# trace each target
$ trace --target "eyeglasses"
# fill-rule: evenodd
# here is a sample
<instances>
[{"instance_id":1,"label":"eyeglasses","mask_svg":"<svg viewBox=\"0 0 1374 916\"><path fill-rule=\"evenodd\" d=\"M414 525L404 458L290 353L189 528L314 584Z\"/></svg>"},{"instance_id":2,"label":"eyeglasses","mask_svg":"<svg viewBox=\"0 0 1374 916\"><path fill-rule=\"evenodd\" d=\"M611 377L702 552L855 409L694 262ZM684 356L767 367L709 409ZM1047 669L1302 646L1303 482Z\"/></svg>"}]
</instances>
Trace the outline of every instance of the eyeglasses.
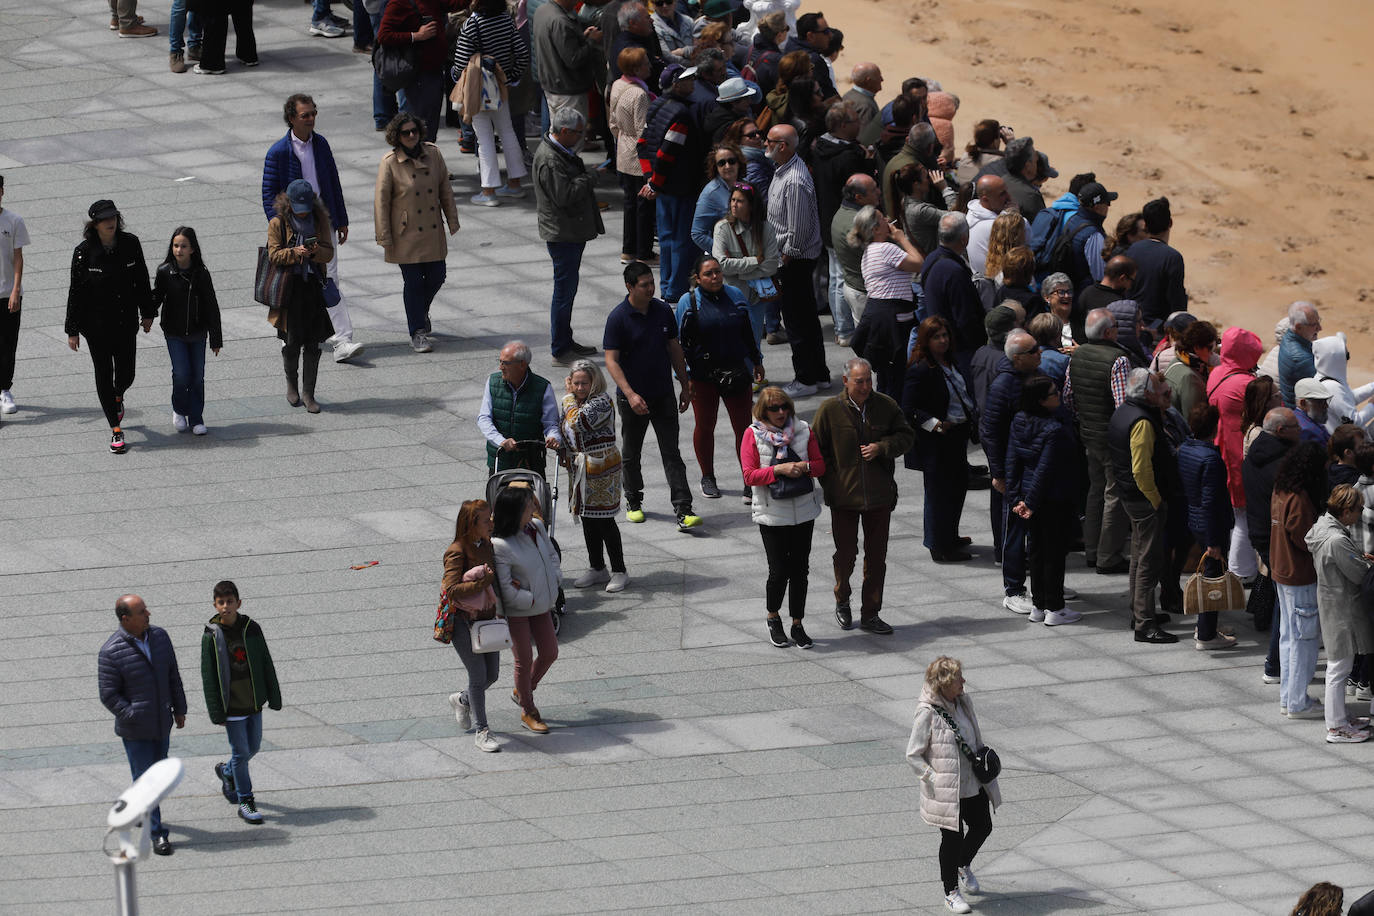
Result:
<instances>
[{"instance_id":1,"label":"eyeglasses","mask_svg":"<svg viewBox=\"0 0 1374 916\"><path fill-rule=\"evenodd\" d=\"M782 139L778 138L767 138L764 142L768 145L786 145L786 141Z\"/></svg>"},{"instance_id":2,"label":"eyeglasses","mask_svg":"<svg viewBox=\"0 0 1374 916\"><path fill-rule=\"evenodd\" d=\"M1056 298L1067 299L1071 299L1073 295L1073 290L1066 288L1054 290L1050 295Z\"/></svg>"}]
</instances>

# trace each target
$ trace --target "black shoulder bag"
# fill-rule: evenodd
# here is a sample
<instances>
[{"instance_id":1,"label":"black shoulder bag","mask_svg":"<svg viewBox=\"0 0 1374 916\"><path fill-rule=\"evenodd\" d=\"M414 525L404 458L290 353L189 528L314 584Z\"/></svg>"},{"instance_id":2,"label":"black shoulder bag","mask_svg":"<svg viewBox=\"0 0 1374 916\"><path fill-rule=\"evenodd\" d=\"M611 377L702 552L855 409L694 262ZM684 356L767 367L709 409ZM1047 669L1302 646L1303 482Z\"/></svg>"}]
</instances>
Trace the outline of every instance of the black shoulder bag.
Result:
<instances>
[{"instance_id":1,"label":"black shoulder bag","mask_svg":"<svg viewBox=\"0 0 1374 916\"><path fill-rule=\"evenodd\" d=\"M942 708L932 704L932 708L939 714L954 733L961 751L971 764L973 773L980 783L987 784L997 778L1001 771L1000 758L992 747L982 746L976 752L966 743L952 717Z\"/></svg>"},{"instance_id":2,"label":"black shoulder bag","mask_svg":"<svg viewBox=\"0 0 1374 916\"><path fill-rule=\"evenodd\" d=\"M775 479L768 487L770 497L775 500L789 499L806 495L814 491L814 479L808 474L799 477L781 476L775 475ZM775 450L773 466L785 462L793 462L802 460L789 444L781 454Z\"/></svg>"},{"instance_id":3,"label":"black shoulder bag","mask_svg":"<svg viewBox=\"0 0 1374 916\"><path fill-rule=\"evenodd\" d=\"M694 289L690 294L688 311L684 316L681 333L688 347L698 352L691 369L694 377L715 387L721 396L728 397L749 393L752 378L743 363L732 367L719 365L700 338L700 321L698 301L699 291Z\"/></svg>"},{"instance_id":4,"label":"black shoulder bag","mask_svg":"<svg viewBox=\"0 0 1374 916\"><path fill-rule=\"evenodd\" d=\"M417 79L416 53L414 44L398 45L385 45L377 41L374 46L371 58L375 75L386 89L393 92L404 89ZM418 4L411 2L417 14L421 16Z\"/></svg>"}]
</instances>

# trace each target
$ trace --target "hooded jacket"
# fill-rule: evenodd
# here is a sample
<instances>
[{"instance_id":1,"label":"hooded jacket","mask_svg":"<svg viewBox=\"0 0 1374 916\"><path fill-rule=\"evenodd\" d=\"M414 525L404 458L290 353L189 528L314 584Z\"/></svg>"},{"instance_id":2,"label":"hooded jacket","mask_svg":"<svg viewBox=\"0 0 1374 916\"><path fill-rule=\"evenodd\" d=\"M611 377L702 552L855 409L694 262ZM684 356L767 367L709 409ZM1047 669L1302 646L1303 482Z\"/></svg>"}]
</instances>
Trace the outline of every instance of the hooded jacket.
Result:
<instances>
[{"instance_id":1,"label":"hooded jacket","mask_svg":"<svg viewBox=\"0 0 1374 916\"><path fill-rule=\"evenodd\" d=\"M1261 432L1253 441L1243 460L1243 484L1246 497L1245 506L1250 543L1257 551L1267 554L1270 546L1271 504L1274 483L1279 463L1294 444L1268 432Z\"/></svg>"},{"instance_id":2,"label":"hooded jacket","mask_svg":"<svg viewBox=\"0 0 1374 916\"><path fill-rule=\"evenodd\" d=\"M865 155L864 149L858 143L837 138L826 132L812 143L810 164L813 176L821 225L829 228L841 203L843 187L850 176L860 173L876 178L877 159ZM828 232L822 232L822 242L826 248L831 248L831 240Z\"/></svg>"},{"instance_id":3,"label":"hooded jacket","mask_svg":"<svg viewBox=\"0 0 1374 916\"><path fill-rule=\"evenodd\" d=\"M1362 582L1370 564L1362 557L1363 549L1355 544L1350 530L1328 512L1322 514L1307 533L1306 540L1317 574L1317 600L1322 639L1329 659L1340 659L1374 652L1374 623L1364 611L1359 595Z\"/></svg>"},{"instance_id":4,"label":"hooded jacket","mask_svg":"<svg viewBox=\"0 0 1374 916\"><path fill-rule=\"evenodd\" d=\"M203 690L210 720L215 724L222 725L230 714L229 706L231 675L231 661L226 637L217 613L207 623L202 639L201 669ZM264 636L258 624L245 615L239 614L243 622L243 642L253 694L254 713L259 712L265 704L275 711L282 708L281 693L274 666Z\"/></svg>"},{"instance_id":5,"label":"hooded jacket","mask_svg":"<svg viewBox=\"0 0 1374 916\"><path fill-rule=\"evenodd\" d=\"M975 197L969 201L966 217L969 228L969 240L967 254L971 269L978 274L984 274L992 224L998 215L987 208Z\"/></svg>"},{"instance_id":6,"label":"hooded jacket","mask_svg":"<svg viewBox=\"0 0 1374 916\"><path fill-rule=\"evenodd\" d=\"M1347 422L1354 423L1368 430L1370 422L1374 420L1374 405L1366 404L1362 407L1356 407L1374 395L1374 382L1352 391L1347 379L1348 359L1348 347L1345 332L1338 332L1333 336L1319 339L1311 343L1317 379L1331 394L1326 425L1328 432L1334 433L1337 426Z\"/></svg>"},{"instance_id":7,"label":"hooded jacket","mask_svg":"<svg viewBox=\"0 0 1374 916\"><path fill-rule=\"evenodd\" d=\"M1240 508L1246 507L1246 495L1241 470L1243 459L1243 435L1241 424L1245 388L1254 377L1254 370L1262 351L1262 344L1257 334L1233 325L1222 334L1222 362L1209 373L1207 384L1207 396L1210 403L1217 407L1220 413L1220 422L1216 441L1226 465L1228 486L1233 507Z\"/></svg>"},{"instance_id":8,"label":"hooded jacket","mask_svg":"<svg viewBox=\"0 0 1374 916\"><path fill-rule=\"evenodd\" d=\"M962 768L969 765L963 756L953 730L935 710L937 706L953 716L957 707L973 726L973 735L963 735L966 744L976 751L983 744L980 728L969 697L964 694L951 703L925 685L918 704L906 753L907 760L920 777L920 810L923 821L932 826L946 830L959 831L959 805ZM1002 800L997 779L983 786L995 812Z\"/></svg>"}]
</instances>

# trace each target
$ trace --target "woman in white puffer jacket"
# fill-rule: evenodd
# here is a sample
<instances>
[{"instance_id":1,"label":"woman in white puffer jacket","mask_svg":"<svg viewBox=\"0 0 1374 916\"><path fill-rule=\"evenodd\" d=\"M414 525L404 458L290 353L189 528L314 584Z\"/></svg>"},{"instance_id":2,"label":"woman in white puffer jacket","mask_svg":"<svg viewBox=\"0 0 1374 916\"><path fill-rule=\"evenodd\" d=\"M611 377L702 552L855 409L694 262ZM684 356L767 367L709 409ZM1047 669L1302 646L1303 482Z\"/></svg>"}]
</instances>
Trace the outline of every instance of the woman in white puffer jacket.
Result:
<instances>
[{"instance_id":1,"label":"woman in white puffer jacket","mask_svg":"<svg viewBox=\"0 0 1374 916\"><path fill-rule=\"evenodd\" d=\"M981 891L970 864L991 831L991 814L1002 802L997 780L980 785L966 756L961 752L958 737L939 711L951 716L967 746L975 750L983 745L980 728L969 697L965 696L961 662L943 655L934 660L926 670L923 691L917 707L906 758L920 776L920 810L923 821L942 830L939 859L946 906L955 913L971 912L959 889L974 895Z\"/></svg>"}]
</instances>

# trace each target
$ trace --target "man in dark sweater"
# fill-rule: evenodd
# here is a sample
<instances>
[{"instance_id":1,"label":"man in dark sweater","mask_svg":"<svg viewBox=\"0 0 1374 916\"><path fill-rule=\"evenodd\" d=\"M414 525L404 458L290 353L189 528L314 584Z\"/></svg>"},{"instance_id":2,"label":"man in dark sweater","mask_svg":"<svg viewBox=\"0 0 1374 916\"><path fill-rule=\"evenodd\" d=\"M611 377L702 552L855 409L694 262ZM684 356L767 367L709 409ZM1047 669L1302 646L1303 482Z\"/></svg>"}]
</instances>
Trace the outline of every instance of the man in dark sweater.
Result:
<instances>
[{"instance_id":1,"label":"man in dark sweater","mask_svg":"<svg viewBox=\"0 0 1374 916\"><path fill-rule=\"evenodd\" d=\"M1140 304L1143 316L1147 324L1156 328L1170 313L1187 310L1188 298L1184 285L1185 266L1182 255L1168 244L1172 223L1169 201L1165 196L1146 203L1141 211L1146 225L1147 237L1130 245L1124 253L1137 264L1137 278L1129 296Z\"/></svg>"},{"instance_id":2,"label":"man in dark sweater","mask_svg":"<svg viewBox=\"0 0 1374 916\"><path fill-rule=\"evenodd\" d=\"M973 354L985 341L983 306L972 280L972 272L965 258L968 242L968 226L963 213L951 212L940 219L937 240L940 246L924 260L921 279L924 296L924 311L926 316L938 315L948 322L952 330L955 361L967 379Z\"/></svg>"}]
</instances>

